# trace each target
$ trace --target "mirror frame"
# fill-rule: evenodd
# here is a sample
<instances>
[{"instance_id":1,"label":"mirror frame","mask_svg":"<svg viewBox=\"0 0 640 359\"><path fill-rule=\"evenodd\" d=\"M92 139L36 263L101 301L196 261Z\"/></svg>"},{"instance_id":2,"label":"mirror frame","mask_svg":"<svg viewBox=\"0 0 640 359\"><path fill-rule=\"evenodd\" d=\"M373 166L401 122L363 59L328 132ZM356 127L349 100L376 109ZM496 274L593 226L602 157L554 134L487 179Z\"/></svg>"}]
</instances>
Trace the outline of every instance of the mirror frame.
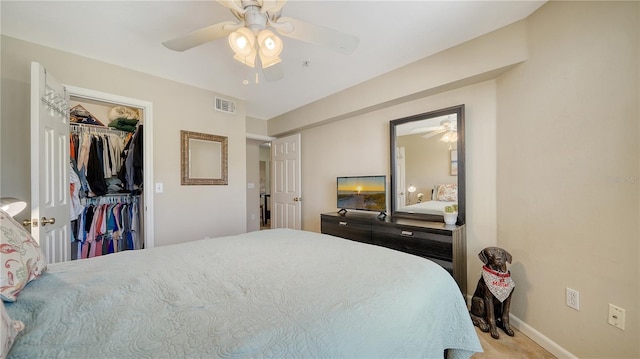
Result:
<instances>
[{"instance_id":1,"label":"mirror frame","mask_svg":"<svg viewBox=\"0 0 640 359\"><path fill-rule=\"evenodd\" d=\"M465 119L465 104L455 106L398 119L390 121L390 195L391 217L409 218L422 220L443 222L444 216L438 215L402 212L397 211L396 206L396 185L395 181L397 177L395 172L396 164L396 126L408 123L446 115L457 114L457 139L458 173L457 177L458 181L458 216L457 225L465 224L466 218L466 209L465 182L466 178L465 171L465 133L464 129Z\"/></svg>"},{"instance_id":2,"label":"mirror frame","mask_svg":"<svg viewBox=\"0 0 640 359\"><path fill-rule=\"evenodd\" d=\"M181 131L181 185L228 185L228 137L182 130ZM190 161L189 156L190 152L189 141L192 139L207 141L218 142L221 144L221 178L191 178L189 174L189 165Z\"/></svg>"}]
</instances>

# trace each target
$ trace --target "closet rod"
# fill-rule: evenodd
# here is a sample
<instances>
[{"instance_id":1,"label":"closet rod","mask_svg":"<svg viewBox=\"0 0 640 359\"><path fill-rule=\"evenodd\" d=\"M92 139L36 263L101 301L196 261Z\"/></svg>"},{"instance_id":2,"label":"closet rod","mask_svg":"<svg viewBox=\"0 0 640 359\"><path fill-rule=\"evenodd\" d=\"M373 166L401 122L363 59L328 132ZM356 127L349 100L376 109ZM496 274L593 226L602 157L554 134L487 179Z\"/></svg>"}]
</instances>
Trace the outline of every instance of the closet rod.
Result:
<instances>
[{"instance_id":1,"label":"closet rod","mask_svg":"<svg viewBox=\"0 0 640 359\"><path fill-rule=\"evenodd\" d=\"M105 194L107 195L96 197L89 197L81 198L81 205L96 204L104 204L127 203L137 203L139 198L135 195L127 194L111 194Z\"/></svg>"},{"instance_id":2,"label":"closet rod","mask_svg":"<svg viewBox=\"0 0 640 359\"><path fill-rule=\"evenodd\" d=\"M104 127L95 125L91 125L75 123L70 123L71 131L77 133L85 132L94 133L113 133L122 136L126 136L132 132L123 131L115 128L109 127Z\"/></svg>"}]
</instances>

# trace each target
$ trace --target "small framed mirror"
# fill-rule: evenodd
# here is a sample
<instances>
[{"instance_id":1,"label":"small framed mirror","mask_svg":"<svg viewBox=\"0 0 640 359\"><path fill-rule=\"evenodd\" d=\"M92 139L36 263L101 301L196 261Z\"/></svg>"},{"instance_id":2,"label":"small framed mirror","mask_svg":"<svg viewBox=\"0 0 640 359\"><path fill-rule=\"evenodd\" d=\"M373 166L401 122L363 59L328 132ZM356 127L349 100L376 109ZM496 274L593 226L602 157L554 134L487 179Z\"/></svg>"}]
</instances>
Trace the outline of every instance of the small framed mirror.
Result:
<instances>
[{"instance_id":1,"label":"small framed mirror","mask_svg":"<svg viewBox=\"0 0 640 359\"><path fill-rule=\"evenodd\" d=\"M187 131L181 130L181 185L228 185L228 138L223 136Z\"/></svg>"}]
</instances>

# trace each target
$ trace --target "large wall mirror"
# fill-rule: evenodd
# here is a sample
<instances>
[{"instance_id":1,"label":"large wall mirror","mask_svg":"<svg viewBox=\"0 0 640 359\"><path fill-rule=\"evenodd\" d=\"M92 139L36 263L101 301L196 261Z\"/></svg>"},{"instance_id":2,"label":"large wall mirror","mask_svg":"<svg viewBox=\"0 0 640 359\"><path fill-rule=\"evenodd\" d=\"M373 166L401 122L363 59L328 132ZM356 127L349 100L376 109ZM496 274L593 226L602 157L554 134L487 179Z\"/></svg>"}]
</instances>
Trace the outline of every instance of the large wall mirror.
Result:
<instances>
[{"instance_id":1,"label":"large wall mirror","mask_svg":"<svg viewBox=\"0 0 640 359\"><path fill-rule=\"evenodd\" d=\"M464 127L464 105L452 107L390 121L391 169L390 200L391 216L443 222L443 212L446 205L458 204L458 217L457 224L465 224L465 164Z\"/></svg>"},{"instance_id":2,"label":"large wall mirror","mask_svg":"<svg viewBox=\"0 0 640 359\"><path fill-rule=\"evenodd\" d=\"M181 185L228 185L228 141L227 137L181 130Z\"/></svg>"}]
</instances>

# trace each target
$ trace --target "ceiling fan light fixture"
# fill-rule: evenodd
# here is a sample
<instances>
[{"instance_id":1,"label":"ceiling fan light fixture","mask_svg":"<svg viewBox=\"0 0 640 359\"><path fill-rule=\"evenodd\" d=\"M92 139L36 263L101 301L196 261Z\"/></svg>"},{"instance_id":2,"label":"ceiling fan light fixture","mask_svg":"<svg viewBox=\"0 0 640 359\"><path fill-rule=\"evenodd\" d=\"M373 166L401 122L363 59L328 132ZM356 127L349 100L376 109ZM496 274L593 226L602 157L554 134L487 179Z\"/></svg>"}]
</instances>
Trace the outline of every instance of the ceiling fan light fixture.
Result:
<instances>
[{"instance_id":1,"label":"ceiling fan light fixture","mask_svg":"<svg viewBox=\"0 0 640 359\"><path fill-rule=\"evenodd\" d=\"M253 68L255 67L256 59L256 53L255 48L252 48L252 51L246 56L240 56L242 55L236 53L233 58L239 62Z\"/></svg>"},{"instance_id":2,"label":"ceiling fan light fixture","mask_svg":"<svg viewBox=\"0 0 640 359\"><path fill-rule=\"evenodd\" d=\"M252 31L245 27L242 27L237 30L229 34L228 38L230 46L237 56L244 57L250 56L251 52L255 52L255 37Z\"/></svg>"},{"instance_id":3,"label":"ceiling fan light fixture","mask_svg":"<svg viewBox=\"0 0 640 359\"><path fill-rule=\"evenodd\" d=\"M278 57L282 51L283 47L282 40L271 31L266 29L259 32L257 39L259 46L261 56L272 58Z\"/></svg>"},{"instance_id":4,"label":"ceiling fan light fixture","mask_svg":"<svg viewBox=\"0 0 640 359\"><path fill-rule=\"evenodd\" d=\"M262 64L262 68L267 68L271 66L275 65L281 62L281 58L278 56L265 56L261 50L259 54L260 56L260 60Z\"/></svg>"},{"instance_id":5,"label":"ceiling fan light fixture","mask_svg":"<svg viewBox=\"0 0 640 359\"><path fill-rule=\"evenodd\" d=\"M457 142L457 132L455 131L448 131L442 136L440 140L443 142L449 142L447 143Z\"/></svg>"}]
</instances>

